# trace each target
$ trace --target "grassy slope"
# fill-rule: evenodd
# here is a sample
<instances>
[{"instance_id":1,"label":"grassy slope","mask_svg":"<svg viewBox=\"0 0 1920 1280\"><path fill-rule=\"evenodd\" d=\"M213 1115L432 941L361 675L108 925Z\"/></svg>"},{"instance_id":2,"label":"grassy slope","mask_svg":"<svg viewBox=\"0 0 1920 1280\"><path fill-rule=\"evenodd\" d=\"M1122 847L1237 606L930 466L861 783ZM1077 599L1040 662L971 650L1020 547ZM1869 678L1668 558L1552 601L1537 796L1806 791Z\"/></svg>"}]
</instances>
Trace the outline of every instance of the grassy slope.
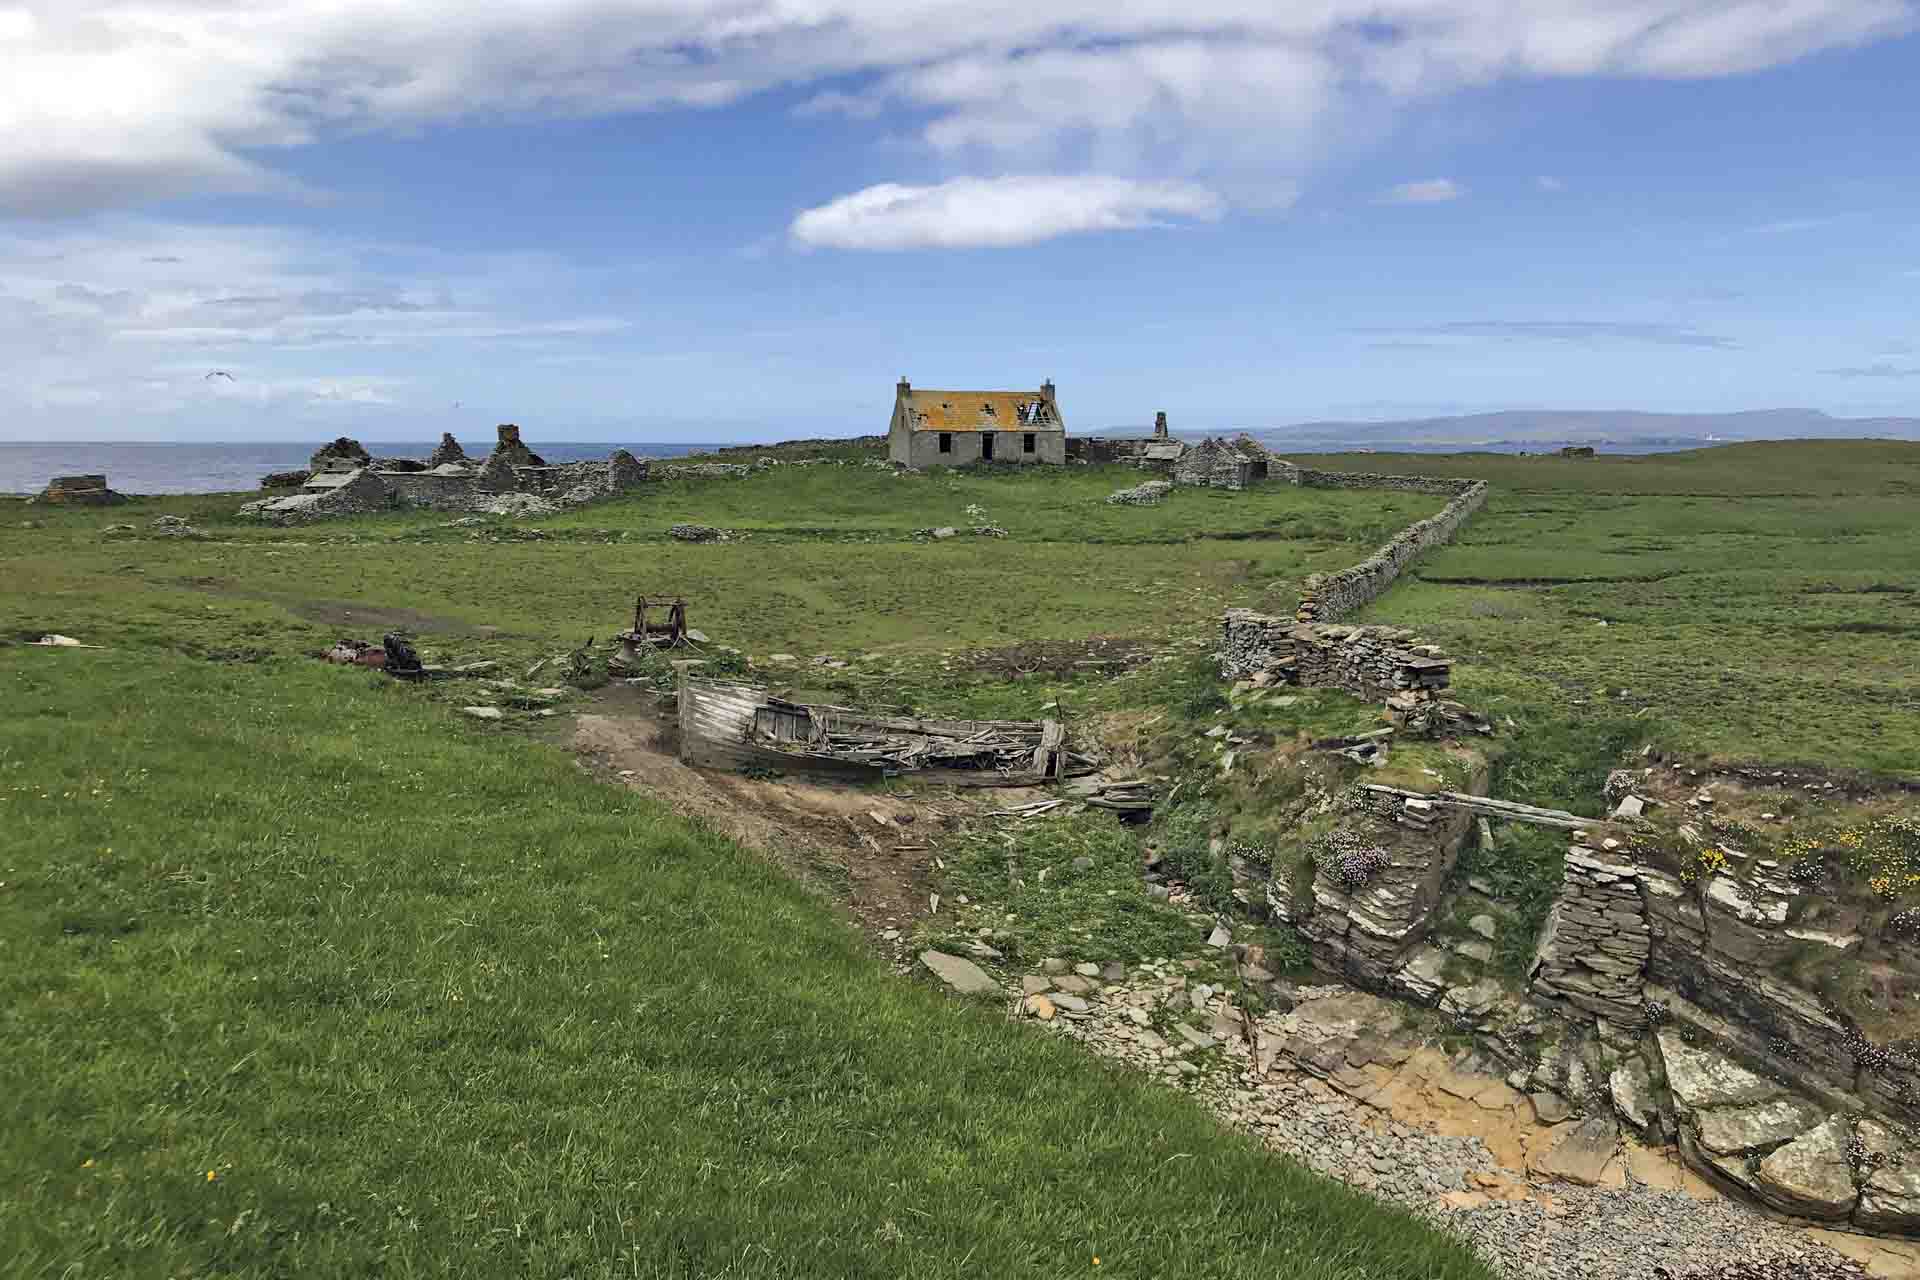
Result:
<instances>
[{"instance_id":1,"label":"grassy slope","mask_svg":"<svg viewBox=\"0 0 1920 1280\"><path fill-rule=\"evenodd\" d=\"M752 855L670 817L648 799L594 783L557 751L447 723L446 712L379 678L287 659L240 667L154 653L0 649L0 940L0 1181L0 1251L13 1275L730 1275L1480 1277L1464 1251L1403 1217L1264 1155L1179 1098L890 973L830 911Z\"/></svg>"}]
</instances>

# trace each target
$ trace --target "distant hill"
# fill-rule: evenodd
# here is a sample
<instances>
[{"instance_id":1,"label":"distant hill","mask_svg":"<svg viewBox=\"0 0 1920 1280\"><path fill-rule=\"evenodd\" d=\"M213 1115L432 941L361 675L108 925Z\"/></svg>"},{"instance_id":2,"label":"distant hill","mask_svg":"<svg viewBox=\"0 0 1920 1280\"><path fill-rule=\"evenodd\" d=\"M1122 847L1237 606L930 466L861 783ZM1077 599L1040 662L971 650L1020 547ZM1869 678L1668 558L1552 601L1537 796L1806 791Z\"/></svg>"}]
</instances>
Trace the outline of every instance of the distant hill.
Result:
<instances>
[{"instance_id":1,"label":"distant hill","mask_svg":"<svg viewBox=\"0 0 1920 1280\"><path fill-rule=\"evenodd\" d=\"M1343 446L1381 449L1552 446L1574 444L1628 448L1694 447L1705 443L1781 439L1882 438L1920 440L1920 418L1838 418L1815 409L1783 408L1716 414L1661 413L1613 410L1519 410L1469 415L1390 421L1318 421L1253 431L1264 442L1294 446Z\"/></svg>"}]
</instances>

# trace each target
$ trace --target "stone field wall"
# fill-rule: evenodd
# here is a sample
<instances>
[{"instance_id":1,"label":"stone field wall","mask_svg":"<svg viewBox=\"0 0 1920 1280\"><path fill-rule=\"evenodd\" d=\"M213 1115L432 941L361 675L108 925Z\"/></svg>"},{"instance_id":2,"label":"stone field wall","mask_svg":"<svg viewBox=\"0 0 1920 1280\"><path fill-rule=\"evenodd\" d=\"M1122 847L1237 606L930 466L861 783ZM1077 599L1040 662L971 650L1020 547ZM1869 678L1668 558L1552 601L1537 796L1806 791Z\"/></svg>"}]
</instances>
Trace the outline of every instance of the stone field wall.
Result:
<instances>
[{"instance_id":1,"label":"stone field wall","mask_svg":"<svg viewBox=\"0 0 1920 1280\"><path fill-rule=\"evenodd\" d=\"M1227 611L1222 626L1222 664L1224 677L1235 680L1267 671L1279 682L1302 687L1336 687L1368 700L1386 700L1401 692L1444 689L1450 681L1451 660L1436 646L1424 643L1410 630L1392 627L1302 623L1241 608Z\"/></svg>"},{"instance_id":2,"label":"stone field wall","mask_svg":"<svg viewBox=\"0 0 1920 1280\"><path fill-rule=\"evenodd\" d=\"M1490 489L1486 482L1291 469L1299 476L1298 483L1312 487L1399 489L1420 492L1445 492L1453 495L1438 514L1410 525L1363 562L1335 573L1308 577L1297 610L1300 621L1333 621L1360 609L1386 591L1406 565L1429 548L1449 542L1460 526L1484 505Z\"/></svg>"}]
</instances>

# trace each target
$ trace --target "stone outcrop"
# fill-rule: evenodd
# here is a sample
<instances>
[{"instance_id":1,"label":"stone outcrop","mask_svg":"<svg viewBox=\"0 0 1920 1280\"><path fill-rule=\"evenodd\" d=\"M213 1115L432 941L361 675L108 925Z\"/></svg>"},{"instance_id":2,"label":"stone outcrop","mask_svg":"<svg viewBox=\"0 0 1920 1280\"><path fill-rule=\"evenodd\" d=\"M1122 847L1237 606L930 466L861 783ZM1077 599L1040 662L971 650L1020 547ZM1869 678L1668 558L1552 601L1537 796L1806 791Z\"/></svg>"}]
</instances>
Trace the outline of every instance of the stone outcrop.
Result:
<instances>
[{"instance_id":1,"label":"stone outcrop","mask_svg":"<svg viewBox=\"0 0 1920 1280\"><path fill-rule=\"evenodd\" d=\"M1446 953L1422 945L1443 887L1471 830L1472 815L1463 810L1451 812L1423 831L1395 831L1370 815L1358 815L1326 838L1316 852L1311 880L1302 893L1276 879L1267 888L1269 914L1291 924L1307 940L1317 968L1375 990L1389 990L1423 1004L1437 1004L1447 989L1440 977Z\"/></svg>"},{"instance_id":2,"label":"stone outcrop","mask_svg":"<svg viewBox=\"0 0 1920 1280\"><path fill-rule=\"evenodd\" d=\"M116 505L128 501L125 496L109 488L105 474L85 474L53 477L33 502L54 506L95 506Z\"/></svg>"},{"instance_id":3,"label":"stone outcrop","mask_svg":"<svg viewBox=\"0 0 1920 1280\"><path fill-rule=\"evenodd\" d=\"M1781 1145L1760 1161L1754 1175L1754 1187L1765 1201L1795 1216L1819 1219L1843 1219L1851 1214L1858 1198L1847 1149L1853 1138L1853 1121L1847 1116L1834 1116Z\"/></svg>"},{"instance_id":4,"label":"stone outcrop","mask_svg":"<svg viewBox=\"0 0 1920 1280\"><path fill-rule=\"evenodd\" d=\"M466 462L468 458L463 448L451 433L443 433L439 443L426 460L428 469L452 463Z\"/></svg>"},{"instance_id":5,"label":"stone outcrop","mask_svg":"<svg viewBox=\"0 0 1920 1280\"><path fill-rule=\"evenodd\" d=\"M305 470L282 471L263 475L258 487L262 489L301 488L311 478L312 472Z\"/></svg>"},{"instance_id":6,"label":"stone outcrop","mask_svg":"<svg viewBox=\"0 0 1920 1280\"><path fill-rule=\"evenodd\" d=\"M368 466L372 460L371 455L358 441L342 436L323 446L313 454L310 460L309 469L314 472L357 469Z\"/></svg>"}]
</instances>

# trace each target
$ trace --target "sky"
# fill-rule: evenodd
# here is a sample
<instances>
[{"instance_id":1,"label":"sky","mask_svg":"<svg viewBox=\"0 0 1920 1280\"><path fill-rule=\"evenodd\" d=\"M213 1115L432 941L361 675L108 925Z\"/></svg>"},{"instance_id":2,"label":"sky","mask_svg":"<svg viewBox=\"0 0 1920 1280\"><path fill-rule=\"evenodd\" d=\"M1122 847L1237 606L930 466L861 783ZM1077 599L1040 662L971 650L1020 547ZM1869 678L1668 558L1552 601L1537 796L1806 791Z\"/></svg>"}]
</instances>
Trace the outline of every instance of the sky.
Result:
<instances>
[{"instance_id":1,"label":"sky","mask_svg":"<svg viewBox=\"0 0 1920 1280\"><path fill-rule=\"evenodd\" d=\"M1070 432L1145 427L1158 409L1191 432L1534 408L1720 411L1803 405L1846 416L1920 415L1920 0L815 0L0 0L0 440L426 440L445 430L480 441L511 420L532 440L760 440L884 431L898 377L929 387L1016 389L1054 380Z\"/></svg>"}]
</instances>

